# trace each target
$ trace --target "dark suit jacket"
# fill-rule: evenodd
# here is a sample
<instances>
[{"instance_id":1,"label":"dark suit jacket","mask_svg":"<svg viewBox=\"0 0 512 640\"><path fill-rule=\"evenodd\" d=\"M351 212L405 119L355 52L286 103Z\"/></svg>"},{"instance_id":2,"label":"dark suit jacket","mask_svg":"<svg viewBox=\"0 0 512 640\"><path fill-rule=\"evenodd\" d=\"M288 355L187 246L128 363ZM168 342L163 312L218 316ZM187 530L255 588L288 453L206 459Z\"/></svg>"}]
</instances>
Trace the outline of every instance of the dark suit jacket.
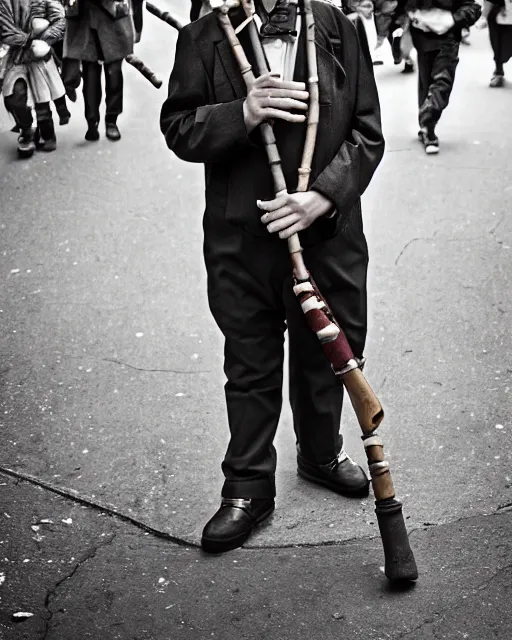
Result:
<instances>
[{"instance_id":1,"label":"dark suit jacket","mask_svg":"<svg viewBox=\"0 0 512 640\"><path fill-rule=\"evenodd\" d=\"M169 95L161 110L161 129L168 145L182 160L205 163L206 173L206 212L241 225L255 234L268 234L260 220L261 212L257 207L256 199L273 199L273 185L265 151L258 133L248 135L243 118L243 105L246 90L242 76L215 14L210 14L182 29L179 35L174 66L169 83ZM300 235L304 244L311 244L337 233L351 213L359 211L360 199L383 155L384 143L381 128L379 103L371 62L360 45L354 25L336 8L326 3L314 1L320 97L320 120L310 186L331 199L338 214L331 220L321 219ZM305 126L276 121L274 128L289 192L295 191L305 135ZM304 82L307 77L304 26L304 20L293 79ZM247 32L241 31L239 37L251 63L253 58ZM243 16L240 9L233 14L233 24L241 23Z\"/></svg>"}]
</instances>

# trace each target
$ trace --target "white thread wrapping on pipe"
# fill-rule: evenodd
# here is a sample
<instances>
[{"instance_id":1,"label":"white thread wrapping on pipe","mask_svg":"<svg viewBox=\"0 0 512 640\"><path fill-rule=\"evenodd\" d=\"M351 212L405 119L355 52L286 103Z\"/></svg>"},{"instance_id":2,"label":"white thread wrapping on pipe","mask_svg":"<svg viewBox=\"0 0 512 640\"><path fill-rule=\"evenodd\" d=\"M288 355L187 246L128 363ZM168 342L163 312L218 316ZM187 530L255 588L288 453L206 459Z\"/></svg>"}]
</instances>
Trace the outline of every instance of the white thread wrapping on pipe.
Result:
<instances>
[{"instance_id":1,"label":"white thread wrapping on pipe","mask_svg":"<svg viewBox=\"0 0 512 640\"><path fill-rule=\"evenodd\" d=\"M381 475L389 471L389 463L386 461L382 461L380 462L372 463L369 467L370 472L372 476L376 476Z\"/></svg>"},{"instance_id":2,"label":"white thread wrapping on pipe","mask_svg":"<svg viewBox=\"0 0 512 640\"><path fill-rule=\"evenodd\" d=\"M302 302L301 303L301 307L305 315L309 311L317 309L321 309L325 307L325 303L315 296L309 298Z\"/></svg>"},{"instance_id":3,"label":"white thread wrapping on pipe","mask_svg":"<svg viewBox=\"0 0 512 640\"><path fill-rule=\"evenodd\" d=\"M383 447L383 443L379 436L375 435L365 439L363 442L365 449L372 446L379 446Z\"/></svg>"},{"instance_id":4,"label":"white thread wrapping on pipe","mask_svg":"<svg viewBox=\"0 0 512 640\"><path fill-rule=\"evenodd\" d=\"M235 29L235 33L238 34L254 19L253 16L247 18Z\"/></svg>"},{"instance_id":5,"label":"white thread wrapping on pipe","mask_svg":"<svg viewBox=\"0 0 512 640\"><path fill-rule=\"evenodd\" d=\"M314 290L313 285L309 282L304 282L296 285L292 288L296 296L297 295L304 292L313 292Z\"/></svg>"},{"instance_id":6,"label":"white thread wrapping on pipe","mask_svg":"<svg viewBox=\"0 0 512 640\"><path fill-rule=\"evenodd\" d=\"M329 340L334 339L340 334L340 330L334 323L330 323L329 325L322 329L316 332L317 338L322 342L327 341L331 341Z\"/></svg>"}]
</instances>

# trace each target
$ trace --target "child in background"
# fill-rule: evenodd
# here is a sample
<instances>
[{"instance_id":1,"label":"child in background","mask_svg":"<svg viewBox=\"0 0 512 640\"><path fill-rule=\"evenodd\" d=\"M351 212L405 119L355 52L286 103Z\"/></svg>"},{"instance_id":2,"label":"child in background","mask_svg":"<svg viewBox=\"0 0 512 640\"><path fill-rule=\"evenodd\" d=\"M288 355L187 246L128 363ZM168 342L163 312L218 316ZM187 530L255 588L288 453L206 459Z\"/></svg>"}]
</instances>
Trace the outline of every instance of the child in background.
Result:
<instances>
[{"instance_id":1,"label":"child in background","mask_svg":"<svg viewBox=\"0 0 512 640\"><path fill-rule=\"evenodd\" d=\"M55 44L62 43L62 37L55 42L55 37L59 35L60 29L59 20L62 12L58 0L31 0L30 13L32 36L36 39L44 40L51 39ZM68 124L71 115L67 107L64 85L62 85L63 94L53 100L59 119L60 126ZM60 93L60 86L57 92Z\"/></svg>"},{"instance_id":2,"label":"child in background","mask_svg":"<svg viewBox=\"0 0 512 640\"><path fill-rule=\"evenodd\" d=\"M0 41L9 47L2 90L6 108L13 116L20 131L18 142L18 155L23 158L30 157L36 148L36 132L33 127L32 105L35 107L37 122L37 147L46 151L53 151L56 147L56 137L50 105L50 101L58 99L65 95L64 87L52 55L51 46L63 38L65 27L64 9L58 0L0 0ZM32 19L41 16L41 10L47 23L35 22L37 36L33 30ZM59 101L59 107L65 122L65 114Z\"/></svg>"}]
</instances>

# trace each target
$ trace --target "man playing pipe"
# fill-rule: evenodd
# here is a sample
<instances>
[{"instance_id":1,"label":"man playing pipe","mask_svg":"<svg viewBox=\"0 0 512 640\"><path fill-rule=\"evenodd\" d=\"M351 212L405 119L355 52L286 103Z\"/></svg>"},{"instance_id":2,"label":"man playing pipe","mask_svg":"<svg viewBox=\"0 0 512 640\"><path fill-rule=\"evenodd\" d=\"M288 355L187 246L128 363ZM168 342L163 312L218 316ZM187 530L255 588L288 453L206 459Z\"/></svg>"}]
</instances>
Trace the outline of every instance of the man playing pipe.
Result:
<instances>
[{"instance_id":1,"label":"man playing pipe","mask_svg":"<svg viewBox=\"0 0 512 640\"><path fill-rule=\"evenodd\" d=\"M293 291L289 256L285 239L299 231L306 262L358 358L362 358L366 336L366 280L368 255L361 214L360 196L367 187L384 153L378 98L368 48L360 45L354 26L335 6L315 0L314 4L320 97L320 120L309 191L294 194L305 136L305 115L308 105L305 32L300 3L282 0L256 0L256 19L271 72L259 77L248 94L240 71L215 14L210 13L180 31L168 95L161 112L161 128L168 146L182 160L204 163L206 178L206 210L204 216L204 247L210 309L225 338L226 400L231 437L222 466L225 478L221 506L203 530L202 545L207 552L223 552L243 545L255 525L274 510L276 453L273 442L281 410L284 355L284 331L288 328L290 396L297 447L298 474L347 497L367 496L369 484L365 472L346 454L340 430L343 391L315 335L309 328ZM272 120L289 192L275 198L271 173L257 125ZM246 29L237 34L251 63L254 59ZM230 15L235 27L246 19L243 10L236 6Z\"/></svg>"}]
</instances>

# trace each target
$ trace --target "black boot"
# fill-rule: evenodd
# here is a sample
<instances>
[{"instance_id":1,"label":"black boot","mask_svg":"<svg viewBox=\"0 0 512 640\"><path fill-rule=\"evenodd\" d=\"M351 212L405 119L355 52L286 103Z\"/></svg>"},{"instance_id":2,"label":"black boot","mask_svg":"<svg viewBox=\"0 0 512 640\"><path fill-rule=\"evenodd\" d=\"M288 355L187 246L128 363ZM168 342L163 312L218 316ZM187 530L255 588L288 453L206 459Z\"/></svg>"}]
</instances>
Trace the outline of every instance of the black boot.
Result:
<instances>
[{"instance_id":1,"label":"black boot","mask_svg":"<svg viewBox=\"0 0 512 640\"><path fill-rule=\"evenodd\" d=\"M35 145L37 150L48 152L56 151L57 143L53 119L39 121L35 136Z\"/></svg>"},{"instance_id":2,"label":"black boot","mask_svg":"<svg viewBox=\"0 0 512 640\"><path fill-rule=\"evenodd\" d=\"M19 158L30 158L33 154L35 150L34 135L34 129L30 128L23 128L18 138L18 154Z\"/></svg>"},{"instance_id":3,"label":"black boot","mask_svg":"<svg viewBox=\"0 0 512 640\"><path fill-rule=\"evenodd\" d=\"M98 121L88 121L88 129L85 135L85 140L90 141L95 141L99 140L100 137L98 129Z\"/></svg>"},{"instance_id":4,"label":"black boot","mask_svg":"<svg viewBox=\"0 0 512 640\"><path fill-rule=\"evenodd\" d=\"M54 101L55 107L59 116L59 124L62 126L68 124L70 119L71 115L67 107L66 96L64 95Z\"/></svg>"}]
</instances>

